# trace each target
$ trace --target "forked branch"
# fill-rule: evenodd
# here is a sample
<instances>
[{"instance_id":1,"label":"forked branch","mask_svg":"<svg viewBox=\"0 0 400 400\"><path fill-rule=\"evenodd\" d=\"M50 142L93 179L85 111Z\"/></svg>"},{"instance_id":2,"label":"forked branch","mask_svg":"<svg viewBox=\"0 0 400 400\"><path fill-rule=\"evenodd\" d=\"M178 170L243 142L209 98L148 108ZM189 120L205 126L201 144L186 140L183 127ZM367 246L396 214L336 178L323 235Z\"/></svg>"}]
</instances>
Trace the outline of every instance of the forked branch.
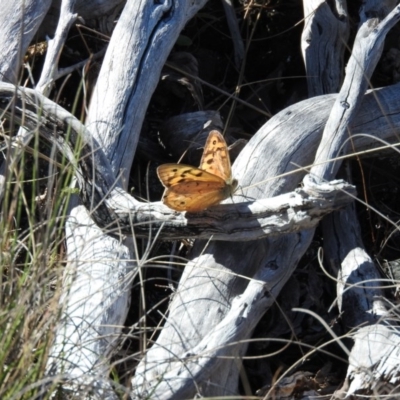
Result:
<instances>
[{"instance_id":1,"label":"forked branch","mask_svg":"<svg viewBox=\"0 0 400 400\"><path fill-rule=\"evenodd\" d=\"M76 175L79 183L81 200L90 212L94 221L102 228L115 235L131 235L134 229L136 236L147 236L152 233L169 240L183 238L208 238L212 236L214 240L252 240L272 235L294 232L315 227L323 216L350 203L356 195L354 187L342 181L334 181L324 187L319 196L314 190L311 196L304 188L272 198L236 204L226 204L197 213L178 213L159 203L142 203L137 201L120 187L107 159L100 147L95 144L90 134L82 124L68 112L40 94L30 89L16 88L12 85L0 83L0 108L11 118L11 104L18 123L29 129L39 129L40 133L48 140L56 144L77 170ZM74 155L79 153L79 159Z\"/></svg>"}]
</instances>

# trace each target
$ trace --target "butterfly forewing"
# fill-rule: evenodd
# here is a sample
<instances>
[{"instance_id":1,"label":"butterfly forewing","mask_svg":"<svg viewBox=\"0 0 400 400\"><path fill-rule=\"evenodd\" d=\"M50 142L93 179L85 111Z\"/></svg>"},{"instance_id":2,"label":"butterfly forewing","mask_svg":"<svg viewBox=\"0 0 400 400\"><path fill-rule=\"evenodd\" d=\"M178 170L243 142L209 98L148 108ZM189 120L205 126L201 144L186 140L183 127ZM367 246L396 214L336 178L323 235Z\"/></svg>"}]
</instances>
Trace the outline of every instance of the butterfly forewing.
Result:
<instances>
[{"instance_id":1,"label":"butterfly forewing","mask_svg":"<svg viewBox=\"0 0 400 400\"><path fill-rule=\"evenodd\" d=\"M159 178L165 187L168 188L182 183L191 181L202 182L219 182L223 181L220 177L212 174L204 170L202 170L193 166L182 164L163 164L157 168L157 173Z\"/></svg>"},{"instance_id":2,"label":"butterfly forewing","mask_svg":"<svg viewBox=\"0 0 400 400\"><path fill-rule=\"evenodd\" d=\"M230 161L228 148L224 138L217 130L212 130L209 135L205 145L203 155L200 164L199 168L208 172L212 174L221 177L225 181L229 182L232 180L231 165Z\"/></svg>"}]
</instances>

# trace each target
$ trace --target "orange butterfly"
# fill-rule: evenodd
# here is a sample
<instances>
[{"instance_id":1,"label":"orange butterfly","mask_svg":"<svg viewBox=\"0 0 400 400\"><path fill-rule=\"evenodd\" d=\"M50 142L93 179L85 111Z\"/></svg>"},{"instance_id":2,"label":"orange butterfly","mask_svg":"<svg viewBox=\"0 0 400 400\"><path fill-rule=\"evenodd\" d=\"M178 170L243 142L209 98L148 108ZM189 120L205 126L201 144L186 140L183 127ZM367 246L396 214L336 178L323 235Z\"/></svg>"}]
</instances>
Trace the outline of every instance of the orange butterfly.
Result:
<instances>
[{"instance_id":1,"label":"orange butterfly","mask_svg":"<svg viewBox=\"0 0 400 400\"><path fill-rule=\"evenodd\" d=\"M213 130L209 135L205 145L203 154L199 168L193 166L182 164L164 164L158 167L157 172L160 180L166 189L162 198L163 203L174 210L194 212L201 211L211 206L219 203L233 194L238 184L236 180L232 178L231 166L228 148L223 136L217 131Z\"/></svg>"}]
</instances>

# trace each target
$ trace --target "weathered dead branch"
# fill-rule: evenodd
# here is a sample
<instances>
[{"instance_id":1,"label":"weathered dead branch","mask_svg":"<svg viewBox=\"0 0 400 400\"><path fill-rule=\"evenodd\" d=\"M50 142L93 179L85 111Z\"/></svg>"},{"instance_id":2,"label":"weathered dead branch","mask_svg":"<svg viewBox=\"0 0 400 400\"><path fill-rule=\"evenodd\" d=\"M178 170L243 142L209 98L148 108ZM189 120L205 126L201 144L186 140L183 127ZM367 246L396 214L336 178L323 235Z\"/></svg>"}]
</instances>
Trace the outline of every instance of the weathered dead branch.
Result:
<instances>
[{"instance_id":1,"label":"weathered dead branch","mask_svg":"<svg viewBox=\"0 0 400 400\"><path fill-rule=\"evenodd\" d=\"M399 375L399 358L396 350L399 340L399 333L397 329L390 326L390 313L382 300L384 293L381 288L379 271L365 250L361 238L359 223L353 206L349 206L344 209L329 216L323 221L324 235L324 246L327 261L334 269L339 271L337 289L339 310L342 314L342 321L348 329L368 325L358 329L353 336L355 343L350 356L346 382L336 396L340 398L353 394L361 390L373 391L386 382L396 383ZM394 2L377 2L371 1L365 3L360 12L361 23L347 68L346 78L330 114L316 158L316 163L344 151L344 143L348 137L348 126L357 114L362 96L369 84L369 80L381 54L386 33L400 18L400 7L394 8ZM340 162L329 168L328 164L315 166L311 170L317 181L320 177L328 180L337 173ZM340 63L332 65L333 72L326 71L325 79L320 82L319 89L322 94L330 84L329 76L341 69ZM308 72L321 70L320 59L311 56L306 67L312 66ZM315 19L321 10L315 8ZM313 87L310 78L309 87Z\"/></svg>"},{"instance_id":2,"label":"weathered dead branch","mask_svg":"<svg viewBox=\"0 0 400 400\"><path fill-rule=\"evenodd\" d=\"M343 183L323 183L334 178L341 162L335 159L347 151L343 144L350 134L369 133L370 137L353 137L352 151L375 146L373 135L395 143L400 125L399 85L364 93L378 58L385 34L399 18L399 7L383 20L393 6L387 2L378 8L374 18L363 22L356 40L344 83L339 95L328 95L310 99L287 108L270 120L254 135L233 166L233 172L242 187L232 202L192 216L175 213L158 203L142 204L124 191L150 96L158 81L161 69L178 34L185 24L206 1L139 2L130 0L126 5L112 37L94 93L85 127L68 113L35 92L5 84L0 85L0 107L16 113L20 124L32 130L38 129L66 154L76 169L84 207L74 200L67 227L68 247L68 267L65 274L64 312L50 359L49 374L79 384L89 385L99 398L115 397L108 380L110 355L114 351L130 302L130 284L139 259L126 235L149 236L172 240L184 237L215 239L207 244L202 240L197 240L171 305L162 332L142 361L132 382L133 398L149 396L155 399L192 397L198 392L204 396L237 395L241 357L246 351L246 342L260 318L271 305L311 242L314 227L323 216L350 200L344 191L354 193L352 187ZM374 296L382 294L376 286L377 274L357 235L358 224L351 209L339 215L352 221L350 231L338 217L331 224L335 232L326 232L327 255L342 271L338 293L344 311L351 298L355 313L346 312L346 325L375 321L377 316L386 316L386 308ZM345 1L335 1L336 10L330 9L328 2L310 1L305 8L308 29L303 35L308 75L318 78L309 82L310 95L335 91L342 79L342 56L349 31ZM371 369L379 379L396 379L397 368L392 361L397 355L386 338L398 343L397 333L379 326L360 329L354 336L356 343L353 351L360 351L368 340L383 334L386 358L376 359L373 353L364 352L365 358L353 363L348 371L348 393L375 387L367 382ZM335 64L329 75L317 76L321 68L313 62L321 50ZM62 36L75 17L74 1L66 1L68 18L60 21L59 29ZM322 16L331 30L321 31L325 39L317 39L311 14L315 11L318 22ZM45 84L55 76L51 62L44 77ZM346 240L347 246L330 242L333 236ZM303 189L295 189L308 171ZM325 193L313 194L314 189L328 187ZM0 51L0 73L6 64ZM63 138L68 130L71 134L67 143ZM75 159L78 142L81 158ZM19 37L10 39L14 49ZM19 57L11 56L14 67ZM352 281L355 271L362 276ZM59 51L55 48L53 63ZM321 42L331 44L322 48Z\"/></svg>"}]
</instances>

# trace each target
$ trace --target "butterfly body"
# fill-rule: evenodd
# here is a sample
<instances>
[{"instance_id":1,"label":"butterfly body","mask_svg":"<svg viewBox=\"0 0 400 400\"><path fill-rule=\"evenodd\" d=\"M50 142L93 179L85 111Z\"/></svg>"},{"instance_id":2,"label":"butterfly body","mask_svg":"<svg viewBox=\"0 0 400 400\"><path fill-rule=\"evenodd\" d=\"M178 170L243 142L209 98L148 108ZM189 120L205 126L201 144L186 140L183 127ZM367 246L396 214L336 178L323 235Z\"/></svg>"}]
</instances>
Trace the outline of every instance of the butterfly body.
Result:
<instances>
[{"instance_id":1,"label":"butterfly body","mask_svg":"<svg viewBox=\"0 0 400 400\"><path fill-rule=\"evenodd\" d=\"M217 131L211 131L207 140L199 169L193 166L182 164L164 164L158 167L157 172L160 180L166 188L162 200L169 207L178 211L185 211L194 212L201 211L211 206L219 203L228 197L232 196L238 184L236 180L232 178L231 167L227 145L222 135Z\"/></svg>"}]
</instances>

